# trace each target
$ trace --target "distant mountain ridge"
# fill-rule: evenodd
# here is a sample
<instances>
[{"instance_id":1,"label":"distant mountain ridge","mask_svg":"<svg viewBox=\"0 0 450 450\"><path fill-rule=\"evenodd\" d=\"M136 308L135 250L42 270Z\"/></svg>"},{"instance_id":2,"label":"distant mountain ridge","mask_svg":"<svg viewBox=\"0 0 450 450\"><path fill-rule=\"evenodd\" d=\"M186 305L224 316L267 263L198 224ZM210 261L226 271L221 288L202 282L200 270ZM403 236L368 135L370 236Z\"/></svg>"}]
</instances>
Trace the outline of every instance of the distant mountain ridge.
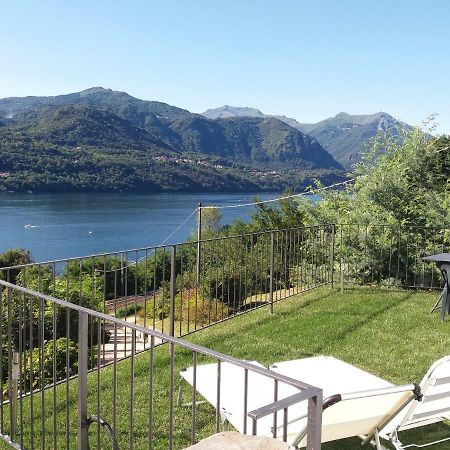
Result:
<instances>
[{"instance_id":1,"label":"distant mountain ridge","mask_svg":"<svg viewBox=\"0 0 450 450\"><path fill-rule=\"evenodd\" d=\"M235 107L227 105L223 105L225 106L213 109L209 109L202 113L202 115L213 120L234 117L259 117L261 118L268 117L259 110L255 108L245 107Z\"/></svg>"},{"instance_id":2,"label":"distant mountain ridge","mask_svg":"<svg viewBox=\"0 0 450 450\"><path fill-rule=\"evenodd\" d=\"M270 166L283 163L287 163L301 169L337 169L341 168L317 142L295 129L289 129L280 121L267 121L267 117L256 118L251 123L245 117L231 122L210 120L200 115L161 102L140 100L133 97L126 93L96 87L77 93L51 97L31 97L0 99L0 110L4 119L9 117L10 123L19 125L47 114L51 108L72 105L82 105L103 110L128 121L134 126L145 130L175 150L181 152L186 151L231 158L237 160Z\"/></svg>"},{"instance_id":3,"label":"distant mountain ridge","mask_svg":"<svg viewBox=\"0 0 450 450\"><path fill-rule=\"evenodd\" d=\"M206 117L213 119L225 117L245 117L248 112L253 117L275 117L303 133L314 137L344 168L349 168L358 161L368 142L381 131L393 136L399 136L399 129L412 129L409 125L399 121L384 111L369 115L351 115L341 111L335 116L316 123L307 124L298 122L294 119L284 116L266 115L259 110L252 108L232 107L226 106L208 110L203 113Z\"/></svg>"},{"instance_id":4,"label":"distant mountain ridge","mask_svg":"<svg viewBox=\"0 0 450 450\"><path fill-rule=\"evenodd\" d=\"M96 87L81 92L51 97L29 97L0 99L0 176L0 189L132 190L236 190L299 189L315 176L330 181L343 178L342 168L315 139L275 118L267 117L245 117L213 120L161 102L141 100L124 93Z\"/></svg>"},{"instance_id":5,"label":"distant mountain ridge","mask_svg":"<svg viewBox=\"0 0 450 450\"><path fill-rule=\"evenodd\" d=\"M262 113L259 109L247 107L239 107L233 106L225 105L219 108L209 109L201 113L206 117L213 120L233 117L252 117L265 118L272 117L277 119L300 131L302 131L303 124L299 123L295 119L281 115L269 115Z\"/></svg>"},{"instance_id":6,"label":"distant mountain ridge","mask_svg":"<svg viewBox=\"0 0 450 450\"><path fill-rule=\"evenodd\" d=\"M45 106L60 106L81 104L108 109L115 107L117 108L116 114L120 116L125 113L124 108L129 110L128 114L134 114L136 121L140 114L147 113L151 113L162 116L175 117L191 114L189 111L157 101L150 101L138 99L124 92L119 91L115 91L101 87L94 87L79 92L55 96L41 96L13 97L0 99L0 113L11 115L31 109L36 109Z\"/></svg>"},{"instance_id":7,"label":"distant mountain ridge","mask_svg":"<svg viewBox=\"0 0 450 450\"><path fill-rule=\"evenodd\" d=\"M314 124L309 124L302 127L302 131L316 138L327 151L347 169L360 160L361 154L365 149L370 140L376 136L379 132L401 139L401 129L409 130L413 127L405 123L399 121L390 115L384 112L380 112L370 115L352 115L342 112L333 117Z\"/></svg>"}]
</instances>

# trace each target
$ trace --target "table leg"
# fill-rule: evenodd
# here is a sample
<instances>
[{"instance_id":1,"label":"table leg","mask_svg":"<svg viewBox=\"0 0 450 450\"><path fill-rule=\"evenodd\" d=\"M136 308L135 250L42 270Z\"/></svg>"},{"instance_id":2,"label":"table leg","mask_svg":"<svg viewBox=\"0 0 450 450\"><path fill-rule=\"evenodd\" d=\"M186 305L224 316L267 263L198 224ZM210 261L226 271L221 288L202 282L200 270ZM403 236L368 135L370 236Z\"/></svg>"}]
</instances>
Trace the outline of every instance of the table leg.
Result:
<instances>
[{"instance_id":1,"label":"table leg","mask_svg":"<svg viewBox=\"0 0 450 450\"><path fill-rule=\"evenodd\" d=\"M442 291L438 299L430 311L430 314L439 309L440 309L441 305L442 297L443 297L443 293Z\"/></svg>"},{"instance_id":2,"label":"table leg","mask_svg":"<svg viewBox=\"0 0 450 450\"><path fill-rule=\"evenodd\" d=\"M447 314L450 314L450 291L448 283L446 285L446 298Z\"/></svg>"},{"instance_id":3,"label":"table leg","mask_svg":"<svg viewBox=\"0 0 450 450\"><path fill-rule=\"evenodd\" d=\"M440 318L443 322L446 313L450 315L450 296L449 279L450 265L445 264L441 266L441 270L444 280L444 288L442 292L442 298Z\"/></svg>"},{"instance_id":4,"label":"table leg","mask_svg":"<svg viewBox=\"0 0 450 450\"><path fill-rule=\"evenodd\" d=\"M441 321L444 321L445 315L446 311L447 313L448 305L447 307L448 299L447 288L447 284L445 284L441 296L442 298L440 312L440 317Z\"/></svg>"}]
</instances>

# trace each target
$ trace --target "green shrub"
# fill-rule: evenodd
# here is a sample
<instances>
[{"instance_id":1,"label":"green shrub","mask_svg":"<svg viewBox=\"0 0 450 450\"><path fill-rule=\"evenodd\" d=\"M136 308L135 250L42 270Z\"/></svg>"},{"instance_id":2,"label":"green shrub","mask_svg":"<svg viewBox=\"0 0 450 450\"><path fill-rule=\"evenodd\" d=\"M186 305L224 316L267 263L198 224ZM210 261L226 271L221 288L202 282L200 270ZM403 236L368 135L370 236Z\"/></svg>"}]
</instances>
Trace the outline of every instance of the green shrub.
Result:
<instances>
[{"instance_id":1,"label":"green shrub","mask_svg":"<svg viewBox=\"0 0 450 450\"><path fill-rule=\"evenodd\" d=\"M143 309L143 306L140 304L130 304L130 305L120 308L116 311L116 317L119 318L125 318L136 313L137 313Z\"/></svg>"}]
</instances>

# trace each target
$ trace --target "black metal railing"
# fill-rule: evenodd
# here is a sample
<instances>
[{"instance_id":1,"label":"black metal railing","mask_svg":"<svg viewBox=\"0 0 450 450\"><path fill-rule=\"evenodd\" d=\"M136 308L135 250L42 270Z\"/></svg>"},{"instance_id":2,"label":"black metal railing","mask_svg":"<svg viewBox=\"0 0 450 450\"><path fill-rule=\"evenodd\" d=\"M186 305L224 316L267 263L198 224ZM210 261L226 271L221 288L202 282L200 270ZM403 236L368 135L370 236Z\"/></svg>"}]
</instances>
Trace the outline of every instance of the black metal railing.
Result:
<instances>
[{"instance_id":1,"label":"black metal railing","mask_svg":"<svg viewBox=\"0 0 450 450\"><path fill-rule=\"evenodd\" d=\"M312 227L264 232L156 247L136 249L119 252L16 266L0 269L0 276L3 280L95 310L107 313L143 326L176 336L183 336L257 308L268 305L272 311L274 303L298 293L331 283L333 276L332 244L334 237L334 226L321 225Z\"/></svg>"},{"instance_id":2,"label":"black metal railing","mask_svg":"<svg viewBox=\"0 0 450 450\"><path fill-rule=\"evenodd\" d=\"M315 226L255 233L170 245L9 267L0 269L0 279L101 312L174 336L184 336L252 310L267 306L272 313L275 302L309 290L326 285L370 284L394 288L415 288L436 289L442 287L442 278L435 265L421 261L424 255L447 251L450 247L450 228L434 228L388 225L324 224ZM125 327L118 358L130 356L130 334ZM109 361L107 349L110 330L103 326L100 331L103 345L102 362L106 365ZM137 351L145 349L149 343L145 341L137 347ZM95 339L95 330L90 330L90 339Z\"/></svg>"},{"instance_id":3,"label":"black metal railing","mask_svg":"<svg viewBox=\"0 0 450 450\"><path fill-rule=\"evenodd\" d=\"M341 284L375 285L396 288L441 289L443 281L440 273L435 265L422 261L423 256L450 251L450 227L426 227L387 225L369 225L347 224L336 226L334 257L335 274L339 274L339 280Z\"/></svg>"}]
</instances>

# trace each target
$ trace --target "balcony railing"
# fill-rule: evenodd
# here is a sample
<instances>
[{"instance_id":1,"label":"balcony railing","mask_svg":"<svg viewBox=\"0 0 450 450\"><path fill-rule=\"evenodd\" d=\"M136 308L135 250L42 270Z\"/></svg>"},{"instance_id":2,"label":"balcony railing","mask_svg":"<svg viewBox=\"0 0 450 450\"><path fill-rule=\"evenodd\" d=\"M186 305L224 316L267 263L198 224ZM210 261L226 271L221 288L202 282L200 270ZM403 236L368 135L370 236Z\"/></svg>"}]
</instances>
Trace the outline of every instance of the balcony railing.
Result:
<instances>
[{"instance_id":1,"label":"balcony railing","mask_svg":"<svg viewBox=\"0 0 450 450\"><path fill-rule=\"evenodd\" d=\"M119 252L16 266L0 269L0 277L6 281L92 309L120 317L137 324L175 336L184 336L257 308L267 306L272 310L274 303L298 293L331 283L333 276L332 242L334 238L334 227L328 224L312 227L256 233L157 247L136 249ZM125 346L124 354L130 353Z\"/></svg>"},{"instance_id":2,"label":"balcony railing","mask_svg":"<svg viewBox=\"0 0 450 450\"><path fill-rule=\"evenodd\" d=\"M82 449L111 447L115 449L152 448L182 448L209 434L220 431L221 364L226 363L244 369L246 381L252 372L273 380L274 397L272 412L277 415L278 384L284 383L296 388L302 393L301 398L308 402L308 450L320 449L322 397L320 389L252 364L133 323L6 282L0 280L1 294L1 359L0 387L4 397L0 404L0 422L1 438L17 448L75 448ZM217 407L215 412L201 408L194 389L192 393L192 404L188 411L175 405L178 372L189 362L196 369L199 364L207 361L217 362ZM108 367L102 367L102 330L105 326L110 331L113 348L113 359ZM118 330L126 328L130 334L130 357L120 361L117 356ZM136 352L138 335L148 342L147 350L137 356ZM286 410L291 401L299 402L299 393L286 399L281 409ZM248 411L247 396L242 393L243 411ZM288 422L287 413L282 427L287 428ZM62 338L58 338L60 330L64 330ZM250 412L242 421L247 423Z\"/></svg>"},{"instance_id":3,"label":"balcony railing","mask_svg":"<svg viewBox=\"0 0 450 450\"><path fill-rule=\"evenodd\" d=\"M0 387L4 397L0 411L1 434L10 437L24 448L72 448L77 439L85 438L87 427L96 427L96 447L112 436L122 448L178 448L218 429L218 412L214 426L195 403L191 416L173 407L175 372L183 366L216 360L230 362L252 372L260 368L177 339L252 310L265 307L272 312L277 302L302 292L324 286L377 285L392 289L416 288L437 289L442 288L442 278L435 265L422 262L423 255L450 251L450 229L387 225L325 224L315 226L255 233L214 239L9 267L0 269L0 282L4 289L1 298ZM317 449L317 426L310 425L311 440ZM306 389L307 395L318 397L317 391ZM159 411L167 411L166 417L157 417ZM276 379L271 372L264 372L266 376ZM87 418L86 403L92 418Z\"/></svg>"}]
</instances>

